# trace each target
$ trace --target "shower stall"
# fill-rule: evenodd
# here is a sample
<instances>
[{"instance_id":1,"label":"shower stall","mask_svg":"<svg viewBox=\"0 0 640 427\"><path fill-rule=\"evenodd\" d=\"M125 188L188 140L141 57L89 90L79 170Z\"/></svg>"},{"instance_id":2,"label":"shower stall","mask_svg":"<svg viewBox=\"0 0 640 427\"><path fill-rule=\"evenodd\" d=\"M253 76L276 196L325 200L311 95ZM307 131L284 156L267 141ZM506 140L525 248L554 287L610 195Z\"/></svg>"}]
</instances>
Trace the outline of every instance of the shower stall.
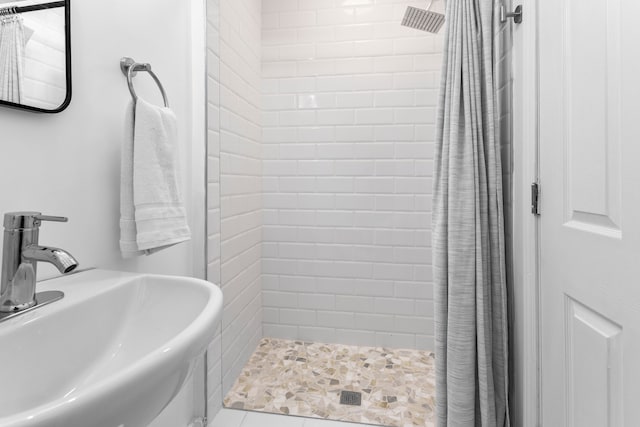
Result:
<instances>
[{"instance_id":1,"label":"shower stall","mask_svg":"<svg viewBox=\"0 0 640 427\"><path fill-rule=\"evenodd\" d=\"M435 129L444 40L436 19L444 14L444 1L420 2L401 0L207 0L208 116L208 279L221 286L225 299L222 327L208 354L209 413L214 416L223 404L229 408L389 425L430 425L433 419L434 384L433 379L434 317L431 235ZM510 202L510 27L496 22L495 30L502 54L495 61L501 131L506 218Z\"/></svg>"}]
</instances>

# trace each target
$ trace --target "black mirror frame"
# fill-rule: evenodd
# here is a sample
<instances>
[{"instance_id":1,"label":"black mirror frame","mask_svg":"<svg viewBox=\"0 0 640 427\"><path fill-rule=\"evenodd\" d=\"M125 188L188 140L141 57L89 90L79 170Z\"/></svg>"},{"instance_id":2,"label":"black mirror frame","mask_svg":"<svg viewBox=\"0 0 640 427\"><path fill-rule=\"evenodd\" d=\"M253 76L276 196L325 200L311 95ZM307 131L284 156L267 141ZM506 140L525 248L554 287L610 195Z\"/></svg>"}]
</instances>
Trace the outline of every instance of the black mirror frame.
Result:
<instances>
[{"instance_id":1,"label":"black mirror frame","mask_svg":"<svg viewBox=\"0 0 640 427\"><path fill-rule=\"evenodd\" d=\"M0 100L0 106L6 106L11 108L20 109L41 113L46 113L51 114L60 113L68 107L71 101L72 95L72 72L71 49L71 19L70 0L63 0L65 11L65 44L66 88L66 96L62 104L58 108L50 110L16 103Z\"/></svg>"}]
</instances>

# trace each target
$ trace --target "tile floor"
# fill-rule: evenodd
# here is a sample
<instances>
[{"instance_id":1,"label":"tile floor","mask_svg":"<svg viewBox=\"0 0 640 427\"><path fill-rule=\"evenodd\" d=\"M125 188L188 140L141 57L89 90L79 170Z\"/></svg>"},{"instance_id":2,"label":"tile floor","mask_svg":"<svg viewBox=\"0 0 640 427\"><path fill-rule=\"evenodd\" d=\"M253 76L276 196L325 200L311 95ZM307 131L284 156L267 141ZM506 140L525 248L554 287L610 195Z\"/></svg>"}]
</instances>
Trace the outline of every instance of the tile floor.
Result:
<instances>
[{"instance_id":1,"label":"tile floor","mask_svg":"<svg viewBox=\"0 0 640 427\"><path fill-rule=\"evenodd\" d=\"M228 408L307 417L397 427L433 427L433 412L435 396L434 361L433 353L415 350L399 350L376 347L361 347L264 338L261 342L225 399L223 404ZM341 390L362 392L362 406L340 405ZM247 421L256 415L248 414Z\"/></svg>"},{"instance_id":2,"label":"tile floor","mask_svg":"<svg viewBox=\"0 0 640 427\"><path fill-rule=\"evenodd\" d=\"M250 412L223 408L208 427L355 427L360 426L367 427L367 425L333 421L272 414L257 412Z\"/></svg>"}]
</instances>

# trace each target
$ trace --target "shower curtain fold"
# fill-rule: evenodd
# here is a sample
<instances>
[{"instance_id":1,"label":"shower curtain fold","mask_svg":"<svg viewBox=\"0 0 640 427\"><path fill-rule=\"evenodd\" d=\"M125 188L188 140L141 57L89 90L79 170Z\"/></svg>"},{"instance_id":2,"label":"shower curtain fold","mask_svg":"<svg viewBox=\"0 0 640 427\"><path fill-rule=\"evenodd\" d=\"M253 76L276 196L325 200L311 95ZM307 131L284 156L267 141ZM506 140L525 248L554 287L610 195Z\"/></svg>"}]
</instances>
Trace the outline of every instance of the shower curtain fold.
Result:
<instances>
[{"instance_id":1,"label":"shower curtain fold","mask_svg":"<svg viewBox=\"0 0 640 427\"><path fill-rule=\"evenodd\" d=\"M16 103L21 103L23 99L24 69L24 60L25 42L23 21L19 15L8 15L0 18L0 100Z\"/></svg>"},{"instance_id":2,"label":"shower curtain fold","mask_svg":"<svg viewBox=\"0 0 640 427\"><path fill-rule=\"evenodd\" d=\"M501 165L493 69L494 59L494 7L491 0L448 0L447 5L447 24L438 119L434 171L433 243L436 354L436 415L438 427L504 427L510 425L508 410L508 349L506 277Z\"/></svg>"}]
</instances>

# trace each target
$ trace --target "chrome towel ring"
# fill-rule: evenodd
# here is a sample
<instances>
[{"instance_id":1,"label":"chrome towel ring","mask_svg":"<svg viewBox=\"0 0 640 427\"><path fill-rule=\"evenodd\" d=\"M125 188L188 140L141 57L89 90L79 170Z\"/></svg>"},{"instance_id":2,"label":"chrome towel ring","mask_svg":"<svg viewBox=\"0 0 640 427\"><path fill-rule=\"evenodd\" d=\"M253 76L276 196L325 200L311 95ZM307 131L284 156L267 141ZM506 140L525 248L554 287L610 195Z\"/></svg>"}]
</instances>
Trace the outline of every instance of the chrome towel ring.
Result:
<instances>
[{"instance_id":1,"label":"chrome towel ring","mask_svg":"<svg viewBox=\"0 0 640 427\"><path fill-rule=\"evenodd\" d=\"M123 57L120 61L120 66L121 70L126 77L129 89L134 101L138 100L133 83L133 77L135 77L138 71L145 71L151 75L158 87L162 95L165 107L169 107L168 99L165 91L157 75L153 72L150 63L138 63L131 58L127 57Z\"/></svg>"}]
</instances>

